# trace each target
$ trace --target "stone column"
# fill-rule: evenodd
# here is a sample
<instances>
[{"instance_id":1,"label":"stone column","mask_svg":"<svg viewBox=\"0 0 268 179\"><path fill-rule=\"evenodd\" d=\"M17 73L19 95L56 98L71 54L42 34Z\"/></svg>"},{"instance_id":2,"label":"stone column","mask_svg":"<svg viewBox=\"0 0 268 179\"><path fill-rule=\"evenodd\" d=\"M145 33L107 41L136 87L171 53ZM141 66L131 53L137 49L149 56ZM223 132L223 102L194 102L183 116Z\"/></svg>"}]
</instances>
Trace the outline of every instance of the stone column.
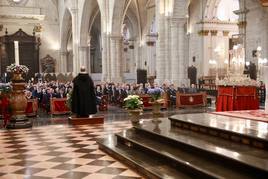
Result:
<instances>
[{"instance_id":1,"label":"stone column","mask_svg":"<svg viewBox=\"0 0 268 179\"><path fill-rule=\"evenodd\" d=\"M136 69L135 71L135 44L134 46L135 42L133 41L129 41L129 47L130 59L130 63L129 68L130 66L130 73L135 73Z\"/></svg>"},{"instance_id":2,"label":"stone column","mask_svg":"<svg viewBox=\"0 0 268 179\"><path fill-rule=\"evenodd\" d=\"M60 51L60 57L59 72L62 73L66 73L67 71L67 57L68 53L67 50L64 50Z\"/></svg>"},{"instance_id":3,"label":"stone column","mask_svg":"<svg viewBox=\"0 0 268 179\"><path fill-rule=\"evenodd\" d=\"M109 56L110 58L109 51L109 43L108 39L109 39L108 35L106 33L102 33L102 81L110 81L109 69L108 65L110 64L109 61Z\"/></svg>"},{"instance_id":4,"label":"stone column","mask_svg":"<svg viewBox=\"0 0 268 179\"><path fill-rule=\"evenodd\" d=\"M160 13L160 7L161 5L159 0L157 0L156 3L156 24L158 31L158 39L156 43L156 82L161 83L164 81L165 77L165 46L165 24L164 13Z\"/></svg>"},{"instance_id":5,"label":"stone column","mask_svg":"<svg viewBox=\"0 0 268 179\"><path fill-rule=\"evenodd\" d=\"M170 65L171 61L170 62L171 53L172 53L170 48L172 48L171 45L170 40L171 42L170 35L170 24L171 18L169 17L165 17L165 24L164 22L165 28L165 61L164 59L165 66L164 64L165 68L165 77L164 79L169 81L171 77L171 71L170 73L171 63Z\"/></svg>"},{"instance_id":6,"label":"stone column","mask_svg":"<svg viewBox=\"0 0 268 179\"><path fill-rule=\"evenodd\" d=\"M184 18L180 18L178 22L178 55L179 63L178 61L179 69L178 67L179 75L179 81L178 81L181 85L182 83L186 84L187 82L187 67L185 65L184 47L185 41L184 42L185 37L184 26L186 22L186 19Z\"/></svg>"},{"instance_id":7,"label":"stone column","mask_svg":"<svg viewBox=\"0 0 268 179\"><path fill-rule=\"evenodd\" d=\"M78 67L85 66L86 68L88 67L88 63L90 64L88 56L90 55L88 55L89 47L87 46L79 46L79 62L80 66ZM87 69L87 72L90 73L91 73L90 69Z\"/></svg>"},{"instance_id":8,"label":"stone column","mask_svg":"<svg viewBox=\"0 0 268 179\"><path fill-rule=\"evenodd\" d=\"M111 70L111 81L114 82L122 82L123 80L122 62L122 40L123 40L121 36L110 36L110 40L111 44L110 48L111 52L111 64L110 62Z\"/></svg>"},{"instance_id":9,"label":"stone column","mask_svg":"<svg viewBox=\"0 0 268 179\"><path fill-rule=\"evenodd\" d=\"M76 74L79 72L80 64L79 65L78 54L79 54L78 51L78 16L77 1L74 1L74 7L70 9L72 17L72 30L73 46L73 73Z\"/></svg>"},{"instance_id":10,"label":"stone column","mask_svg":"<svg viewBox=\"0 0 268 179\"><path fill-rule=\"evenodd\" d=\"M179 43L178 34L179 28L178 19L174 18L172 18L171 21L171 56L171 71L170 69L171 75L171 81L177 86L181 85L180 77L180 73L179 69L180 69L179 65L180 65L178 50Z\"/></svg>"}]
</instances>

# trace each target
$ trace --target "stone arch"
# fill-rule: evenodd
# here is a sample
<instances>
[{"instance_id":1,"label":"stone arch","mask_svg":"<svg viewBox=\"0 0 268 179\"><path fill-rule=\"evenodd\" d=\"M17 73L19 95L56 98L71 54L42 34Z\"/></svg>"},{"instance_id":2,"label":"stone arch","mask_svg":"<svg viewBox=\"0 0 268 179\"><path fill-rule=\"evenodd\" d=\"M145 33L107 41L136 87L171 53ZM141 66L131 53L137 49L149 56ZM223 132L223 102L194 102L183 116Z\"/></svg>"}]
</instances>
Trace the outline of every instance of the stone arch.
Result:
<instances>
[{"instance_id":1,"label":"stone arch","mask_svg":"<svg viewBox=\"0 0 268 179\"><path fill-rule=\"evenodd\" d=\"M84 3L82 12L81 16L80 27L80 44L85 45L87 45L88 37L89 34L92 26L96 17L100 11L99 5L97 0L85 0Z\"/></svg>"},{"instance_id":2,"label":"stone arch","mask_svg":"<svg viewBox=\"0 0 268 179\"><path fill-rule=\"evenodd\" d=\"M70 11L66 8L65 8L62 21L61 26L60 32L61 36L60 35L61 41L61 49L63 50L67 49L68 37L69 34L72 28L71 15Z\"/></svg>"}]
</instances>

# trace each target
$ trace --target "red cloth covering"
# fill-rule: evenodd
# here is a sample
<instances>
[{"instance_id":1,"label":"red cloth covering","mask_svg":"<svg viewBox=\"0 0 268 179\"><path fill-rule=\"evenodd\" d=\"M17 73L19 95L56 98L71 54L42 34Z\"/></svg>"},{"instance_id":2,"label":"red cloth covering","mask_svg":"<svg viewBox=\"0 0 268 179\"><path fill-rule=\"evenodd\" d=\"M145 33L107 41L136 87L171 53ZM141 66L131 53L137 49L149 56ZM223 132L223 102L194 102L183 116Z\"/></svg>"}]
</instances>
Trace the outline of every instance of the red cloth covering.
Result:
<instances>
[{"instance_id":1,"label":"red cloth covering","mask_svg":"<svg viewBox=\"0 0 268 179\"><path fill-rule=\"evenodd\" d=\"M141 95L140 97L142 100L144 108L151 107L152 107L152 104L150 103L151 97L146 95Z\"/></svg>"},{"instance_id":2,"label":"red cloth covering","mask_svg":"<svg viewBox=\"0 0 268 179\"><path fill-rule=\"evenodd\" d=\"M196 105L203 104L203 96L201 93L200 95L196 95L188 96L189 95L185 96L180 96L180 104L183 105L190 105L188 106L192 105Z\"/></svg>"},{"instance_id":3,"label":"red cloth covering","mask_svg":"<svg viewBox=\"0 0 268 179\"><path fill-rule=\"evenodd\" d=\"M216 110L217 112L221 111L225 111L244 110L252 110L259 109L259 100L257 95L257 91L256 87L243 87L239 86L235 87L225 86L219 86L218 89L218 95L217 99Z\"/></svg>"},{"instance_id":4,"label":"red cloth covering","mask_svg":"<svg viewBox=\"0 0 268 179\"><path fill-rule=\"evenodd\" d=\"M54 107L54 111L57 112L63 112L70 111L68 107L66 105L66 101L60 101L54 100L53 103Z\"/></svg>"},{"instance_id":5,"label":"red cloth covering","mask_svg":"<svg viewBox=\"0 0 268 179\"><path fill-rule=\"evenodd\" d=\"M33 107L33 101L28 101L27 104L26 111L25 109L26 114L29 113L33 113L34 112Z\"/></svg>"},{"instance_id":6,"label":"red cloth covering","mask_svg":"<svg viewBox=\"0 0 268 179\"><path fill-rule=\"evenodd\" d=\"M10 103L8 97L5 96L4 95L0 101L0 111L3 116L4 121L3 126L5 127L8 122L10 119L12 115L11 114L8 108Z\"/></svg>"}]
</instances>

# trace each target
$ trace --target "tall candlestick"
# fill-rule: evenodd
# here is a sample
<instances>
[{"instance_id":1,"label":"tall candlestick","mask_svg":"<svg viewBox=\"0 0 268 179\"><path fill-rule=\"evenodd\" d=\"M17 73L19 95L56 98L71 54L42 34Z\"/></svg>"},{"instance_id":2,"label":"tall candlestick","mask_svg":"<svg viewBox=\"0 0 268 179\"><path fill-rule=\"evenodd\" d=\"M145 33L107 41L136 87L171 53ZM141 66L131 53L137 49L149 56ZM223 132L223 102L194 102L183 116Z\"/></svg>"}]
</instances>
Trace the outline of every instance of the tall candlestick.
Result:
<instances>
[{"instance_id":1,"label":"tall candlestick","mask_svg":"<svg viewBox=\"0 0 268 179\"><path fill-rule=\"evenodd\" d=\"M18 41L14 41L14 45L15 57L15 65L19 65L19 42Z\"/></svg>"}]
</instances>

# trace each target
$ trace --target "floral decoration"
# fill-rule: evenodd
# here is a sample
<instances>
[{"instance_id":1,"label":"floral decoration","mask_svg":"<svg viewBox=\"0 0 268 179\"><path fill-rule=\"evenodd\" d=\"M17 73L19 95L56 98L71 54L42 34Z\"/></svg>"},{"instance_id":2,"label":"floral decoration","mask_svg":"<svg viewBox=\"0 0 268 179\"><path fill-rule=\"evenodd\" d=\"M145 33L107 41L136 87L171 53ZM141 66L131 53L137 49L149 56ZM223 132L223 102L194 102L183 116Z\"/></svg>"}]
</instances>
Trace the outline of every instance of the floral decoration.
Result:
<instances>
[{"instance_id":1,"label":"floral decoration","mask_svg":"<svg viewBox=\"0 0 268 179\"><path fill-rule=\"evenodd\" d=\"M149 88L147 92L147 94L149 94L152 98L152 102L159 102L159 103L163 102L162 95L164 93L163 89L162 89L158 87L153 87L155 88Z\"/></svg>"},{"instance_id":2,"label":"floral decoration","mask_svg":"<svg viewBox=\"0 0 268 179\"><path fill-rule=\"evenodd\" d=\"M216 80L216 85L223 86L260 86L260 83L258 81L250 79L249 77L242 75L231 75L233 76L228 76L221 80Z\"/></svg>"},{"instance_id":3,"label":"floral decoration","mask_svg":"<svg viewBox=\"0 0 268 179\"><path fill-rule=\"evenodd\" d=\"M29 68L27 66L23 65L18 65L12 64L8 66L7 65L6 71L10 73L23 73L27 74L29 70Z\"/></svg>"},{"instance_id":4,"label":"floral decoration","mask_svg":"<svg viewBox=\"0 0 268 179\"><path fill-rule=\"evenodd\" d=\"M137 95L129 95L125 98L124 99L124 107L129 110L131 110L142 109L143 105L143 103L139 96Z\"/></svg>"}]
</instances>

